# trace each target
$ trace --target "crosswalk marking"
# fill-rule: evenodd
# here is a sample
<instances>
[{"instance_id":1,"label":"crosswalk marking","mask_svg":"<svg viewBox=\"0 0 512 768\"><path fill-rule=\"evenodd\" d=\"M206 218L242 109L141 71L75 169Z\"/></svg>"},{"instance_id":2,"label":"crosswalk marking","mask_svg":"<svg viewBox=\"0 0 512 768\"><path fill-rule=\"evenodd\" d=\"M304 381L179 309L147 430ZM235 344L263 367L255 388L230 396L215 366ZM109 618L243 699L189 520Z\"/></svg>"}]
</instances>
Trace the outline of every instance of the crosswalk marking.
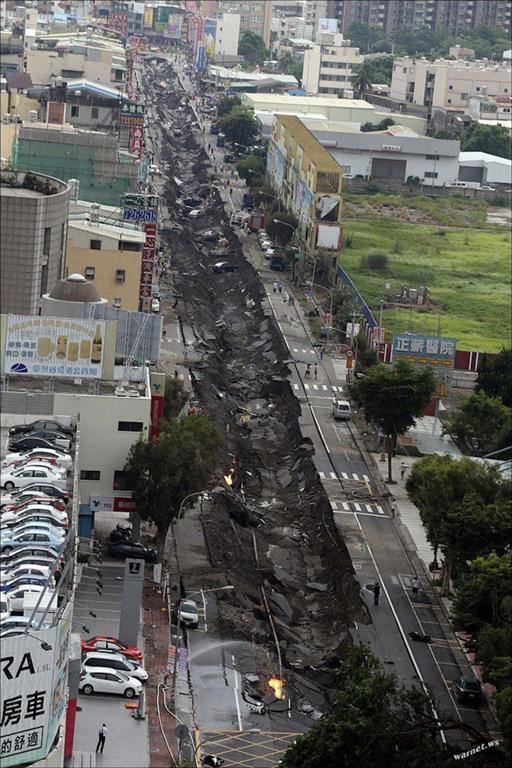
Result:
<instances>
[{"instance_id":1,"label":"crosswalk marking","mask_svg":"<svg viewBox=\"0 0 512 768\"><path fill-rule=\"evenodd\" d=\"M382 507L378 505L376 505L377 510L379 513L380 514L384 514L384 511Z\"/></svg>"},{"instance_id":2,"label":"crosswalk marking","mask_svg":"<svg viewBox=\"0 0 512 768\"><path fill-rule=\"evenodd\" d=\"M341 472L341 475L343 479L348 480L349 478L348 474L345 472Z\"/></svg>"},{"instance_id":3,"label":"crosswalk marking","mask_svg":"<svg viewBox=\"0 0 512 768\"><path fill-rule=\"evenodd\" d=\"M349 511L350 511L350 506L348 502L342 502L342 507L343 505L344 510Z\"/></svg>"},{"instance_id":4,"label":"crosswalk marking","mask_svg":"<svg viewBox=\"0 0 512 768\"><path fill-rule=\"evenodd\" d=\"M369 515L376 516L376 514L381 515L386 515L381 505L373 505L369 503L364 503L350 502L338 500L329 500L334 513L339 514L352 514L356 513L364 515Z\"/></svg>"},{"instance_id":5,"label":"crosswalk marking","mask_svg":"<svg viewBox=\"0 0 512 768\"><path fill-rule=\"evenodd\" d=\"M326 385L322 385L322 390L327 391L328 387Z\"/></svg>"},{"instance_id":6,"label":"crosswalk marking","mask_svg":"<svg viewBox=\"0 0 512 768\"><path fill-rule=\"evenodd\" d=\"M362 474L363 480L364 480L369 483L370 481L370 479L368 475L363 474L363 476Z\"/></svg>"},{"instance_id":7,"label":"crosswalk marking","mask_svg":"<svg viewBox=\"0 0 512 768\"><path fill-rule=\"evenodd\" d=\"M373 512L372 506L369 504L365 504L365 506L368 512Z\"/></svg>"},{"instance_id":8,"label":"crosswalk marking","mask_svg":"<svg viewBox=\"0 0 512 768\"><path fill-rule=\"evenodd\" d=\"M299 390L299 385L295 383L294 382L293 386L295 390Z\"/></svg>"},{"instance_id":9,"label":"crosswalk marking","mask_svg":"<svg viewBox=\"0 0 512 768\"><path fill-rule=\"evenodd\" d=\"M304 388L307 390L309 390L309 384L304 384Z\"/></svg>"},{"instance_id":10,"label":"crosswalk marking","mask_svg":"<svg viewBox=\"0 0 512 768\"><path fill-rule=\"evenodd\" d=\"M337 479L337 476L335 472L330 472L330 475L331 479Z\"/></svg>"},{"instance_id":11,"label":"crosswalk marking","mask_svg":"<svg viewBox=\"0 0 512 768\"><path fill-rule=\"evenodd\" d=\"M359 504L355 502L353 504L357 512L361 511L361 508Z\"/></svg>"},{"instance_id":12,"label":"crosswalk marking","mask_svg":"<svg viewBox=\"0 0 512 768\"><path fill-rule=\"evenodd\" d=\"M359 481L359 476L355 473L353 473L352 476L353 479Z\"/></svg>"},{"instance_id":13,"label":"crosswalk marking","mask_svg":"<svg viewBox=\"0 0 512 768\"><path fill-rule=\"evenodd\" d=\"M314 384L313 385L313 389L318 391L318 385Z\"/></svg>"},{"instance_id":14,"label":"crosswalk marking","mask_svg":"<svg viewBox=\"0 0 512 768\"><path fill-rule=\"evenodd\" d=\"M323 472L319 471L319 475L320 479L325 479L325 474Z\"/></svg>"}]
</instances>

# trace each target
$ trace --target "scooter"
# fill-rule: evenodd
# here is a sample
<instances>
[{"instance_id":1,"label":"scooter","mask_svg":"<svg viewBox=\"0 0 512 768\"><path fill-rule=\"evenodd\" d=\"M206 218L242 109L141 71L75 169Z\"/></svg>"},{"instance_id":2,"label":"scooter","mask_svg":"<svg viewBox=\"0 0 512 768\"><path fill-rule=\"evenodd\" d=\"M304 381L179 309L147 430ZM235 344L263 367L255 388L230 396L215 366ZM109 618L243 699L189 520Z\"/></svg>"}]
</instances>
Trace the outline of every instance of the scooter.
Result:
<instances>
[{"instance_id":1,"label":"scooter","mask_svg":"<svg viewBox=\"0 0 512 768\"><path fill-rule=\"evenodd\" d=\"M109 538L111 543L123 541L131 538L132 534L132 528L129 526L123 526L119 524L111 531Z\"/></svg>"}]
</instances>

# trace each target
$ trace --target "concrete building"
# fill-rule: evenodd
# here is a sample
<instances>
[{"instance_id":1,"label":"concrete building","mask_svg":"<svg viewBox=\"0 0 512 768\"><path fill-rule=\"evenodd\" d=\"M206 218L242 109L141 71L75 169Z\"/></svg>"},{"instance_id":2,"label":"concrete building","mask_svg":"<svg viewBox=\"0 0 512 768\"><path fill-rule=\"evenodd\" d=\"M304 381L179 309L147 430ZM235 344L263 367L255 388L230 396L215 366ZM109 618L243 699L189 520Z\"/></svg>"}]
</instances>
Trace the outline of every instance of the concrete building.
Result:
<instances>
[{"instance_id":1,"label":"concrete building","mask_svg":"<svg viewBox=\"0 0 512 768\"><path fill-rule=\"evenodd\" d=\"M378 181L392 179L405 183L409 177L418 177L423 185L442 186L451 184L458 179L460 142L451 140L442 140L416 135L400 126L392 126L386 131L357 133L348 131L338 124L332 123L325 125L317 121L313 122L306 118L302 121L312 134L342 168L344 176L371 178Z\"/></svg>"},{"instance_id":2,"label":"concrete building","mask_svg":"<svg viewBox=\"0 0 512 768\"><path fill-rule=\"evenodd\" d=\"M364 100L354 99L340 99L329 96L319 96L315 97L275 94L243 93L242 98L243 102L254 109L255 113L280 114L296 115L300 113L309 114L324 115L326 119L351 124L353 128L359 130L362 124L369 122L375 125L379 124L384 118L389 117L420 135L424 135L426 131L426 119L407 114L388 112L381 112L372 104Z\"/></svg>"},{"instance_id":3,"label":"concrete building","mask_svg":"<svg viewBox=\"0 0 512 768\"><path fill-rule=\"evenodd\" d=\"M309 0L305 3L304 12L306 23L312 27L314 36L318 32L320 24L320 20L327 18L327 0Z\"/></svg>"},{"instance_id":4,"label":"concrete building","mask_svg":"<svg viewBox=\"0 0 512 768\"><path fill-rule=\"evenodd\" d=\"M61 178L74 178L80 181L81 199L107 205L118 205L123 194L137 189L138 167L135 157L119 149L117 137L104 133L89 131L79 131L68 125L50 125L34 123L19 127L12 151L12 161L18 169L29 169Z\"/></svg>"},{"instance_id":5,"label":"concrete building","mask_svg":"<svg viewBox=\"0 0 512 768\"><path fill-rule=\"evenodd\" d=\"M37 115L39 111L39 101L30 97L30 91L32 84L31 78L27 73L21 72L7 72L5 75L6 87L6 91L8 95L8 103L5 112L2 108L2 119L7 112L14 117L19 118L24 121L28 121L34 113Z\"/></svg>"},{"instance_id":6,"label":"concrete building","mask_svg":"<svg viewBox=\"0 0 512 768\"><path fill-rule=\"evenodd\" d=\"M75 127L98 131L117 129L119 112L121 104L129 101L128 96L114 87L107 85L86 80L74 80L51 86L40 93L40 116L42 122L53 122L52 115L56 114L56 120L61 124L66 123ZM49 103L56 104L61 103L65 104L64 110L49 108Z\"/></svg>"},{"instance_id":7,"label":"concrete building","mask_svg":"<svg viewBox=\"0 0 512 768\"><path fill-rule=\"evenodd\" d=\"M439 59L432 62L423 57L419 59L405 58L394 60L390 97L401 102L426 106L430 109L437 107L455 108L467 106L471 97L479 94L497 96L509 95L512 90L512 67L506 63L492 64L486 61L455 61Z\"/></svg>"},{"instance_id":8,"label":"concrete building","mask_svg":"<svg viewBox=\"0 0 512 768\"><path fill-rule=\"evenodd\" d=\"M465 112L470 117L484 125L501 125L510 130L512 126L512 96L502 96L492 97L483 95L471 98Z\"/></svg>"},{"instance_id":9,"label":"concrete building","mask_svg":"<svg viewBox=\"0 0 512 768\"><path fill-rule=\"evenodd\" d=\"M352 47L349 40L344 40L342 35L323 32L318 32L316 38L317 44L310 49L305 51L303 67L302 84L305 91L314 95L326 94L352 98L353 93L352 81L355 75L355 68L363 63L364 59L357 47Z\"/></svg>"},{"instance_id":10,"label":"concrete building","mask_svg":"<svg viewBox=\"0 0 512 768\"><path fill-rule=\"evenodd\" d=\"M113 207L103 208L101 216L99 207L94 204L72 203L68 231L68 240L65 271L66 275L77 273L82 275L95 286L100 296L106 299L111 306L136 311L139 307L139 297L142 262L142 251L146 236L142 230L122 221L119 210Z\"/></svg>"},{"instance_id":11,"label":"concrete building","mask_svg":"<svg viewBox=\"0 0 512 768\"><path fill-rule=\"evenodd\" d=\"M2 311L27 315L38 315L41 296L53 287L63 275L65 260L70 190L67 184L53 177L33 172L1 172L0 183L1 214L0 223L1 282L0 293Z\"/></svg>"},{"instance_id":12,"label":"concrete building","mask_svg":"<svg viewBox=\"0 0 512 768\"><path fill-rule=\"evenodd\" d=\"M477 182L483 185L492 185L496 184L505 185L509 187L512 185L512 161L505 158L500 157L481 152L460 152L459 157L459 173L458 178L460 181Z\"/></svg>"},{"instance_id":13,"label":"concrete building","mask_svg":"<svg viewBox=\"0 0 512 768\"><path fill-rule=\"evenodd\" d=\"M208 72L211 78L215 80L217 87L233 90L260 90L265 92L269 92L273 90L279 91L297 88L298 82L294 76L274 73L249 72L238 67L230 68L212 64L208 66Z\"/></svg>"},{"instance_id":14,"label":"concrete building","mask_svg":"<svg viewBox=\"0 0 512 768\"><path fill-rule=\"evenodd\" d=\"M371 27L381 27L389 37L393 36L397 29L404 26L416 29L426 26L432 29L446 29L453 35L467 29L475 29L481 26L496 27L510 35L510 4L508 0L384 0L328 0L327 16L337 18L342 32L346 32L353 22L361 22Z\"/></svg>"},{"instance_id":15,"label":"concrete building","mask_svg":"<svg viewBox=\"0 0 512 768\"><path fill-rule=\"evenodd\" d=\"M216 27L215 46L215 62L221 62L228 57L236 57L238 53L238 49L240 32L240 15L236 13L223 13L217 21Z\"/></svg>"},{"instance_id":16,"label":"concrete building","mask_svg":"<svg viewBox=\"0 0 512 768\"><path fill-rule=\"evenodd\" d=\"M263 38L266 47L270 47L270 38L272 7L272 3L268 0L231 0L228 4L223 0L202 0L200 8L200 13L203 18L219 18L227 9L231 13L240 15L240 34L247 30L253 32Z\"/></svg>"},{"instance_id":17,"label":"concrete building","mask_svg":"<svg viewBox=\"0 0 512 768\"><path fill-rule=\"evenodd\" d=\"M323 251L337 258L341 247L342 237L341 197L342 183L342 169L296 116L277 116L273 133L270 140L267 158L267 173L274 189L285 207L293 212L298 220L297 234L305 252L313 256Z\"/></svg>"}]
</instances>

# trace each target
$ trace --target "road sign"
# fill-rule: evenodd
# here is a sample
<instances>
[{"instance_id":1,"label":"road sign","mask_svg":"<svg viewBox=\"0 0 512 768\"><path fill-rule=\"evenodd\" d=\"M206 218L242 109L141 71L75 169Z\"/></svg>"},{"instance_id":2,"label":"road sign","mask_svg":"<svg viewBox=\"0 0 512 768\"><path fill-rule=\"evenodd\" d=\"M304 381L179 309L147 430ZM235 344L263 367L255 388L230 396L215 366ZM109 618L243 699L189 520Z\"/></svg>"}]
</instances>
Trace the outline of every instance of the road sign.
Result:
<instances>
[{"instance_id":1,"label":"road sign","mask_svg":"<svg viewBox=\"0 0 512 768\"><path fill-rule=\"evenodd\" d=\"M353 357L353 351L351 350L347 350L346 353L347 358L349 358Z\"/></svg>"}]
</instances>

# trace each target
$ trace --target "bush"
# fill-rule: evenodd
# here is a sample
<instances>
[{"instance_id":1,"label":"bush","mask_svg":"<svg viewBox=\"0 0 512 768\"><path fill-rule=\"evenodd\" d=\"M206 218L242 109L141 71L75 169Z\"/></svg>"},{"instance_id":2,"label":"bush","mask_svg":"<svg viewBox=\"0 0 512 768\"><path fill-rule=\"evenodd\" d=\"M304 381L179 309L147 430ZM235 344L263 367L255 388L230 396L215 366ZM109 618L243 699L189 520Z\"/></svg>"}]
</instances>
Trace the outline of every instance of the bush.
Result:
<instances>
[{"instance_id":1,"label":"bush","mask_svg":"<svg viewBox=\"0 0 512 768\"><path fill-rule=\"evenodd\" d=\"M347 236L344 241L344 247L347 248L352 248L353 243L353 239L352 236Z\"/></svg>"},{"instance_id":2,"label":"bush","mask_svg":"<svg viewBox=\"0 0 512 768\"><path fill-rule=\"evenodd\" d=\"M386 254L381 252L374 252L376 253L371 253L361 258L361 267L376 271L383 272L387 270L388 266L388 258Z\"/></svg>"}]
</instances>

